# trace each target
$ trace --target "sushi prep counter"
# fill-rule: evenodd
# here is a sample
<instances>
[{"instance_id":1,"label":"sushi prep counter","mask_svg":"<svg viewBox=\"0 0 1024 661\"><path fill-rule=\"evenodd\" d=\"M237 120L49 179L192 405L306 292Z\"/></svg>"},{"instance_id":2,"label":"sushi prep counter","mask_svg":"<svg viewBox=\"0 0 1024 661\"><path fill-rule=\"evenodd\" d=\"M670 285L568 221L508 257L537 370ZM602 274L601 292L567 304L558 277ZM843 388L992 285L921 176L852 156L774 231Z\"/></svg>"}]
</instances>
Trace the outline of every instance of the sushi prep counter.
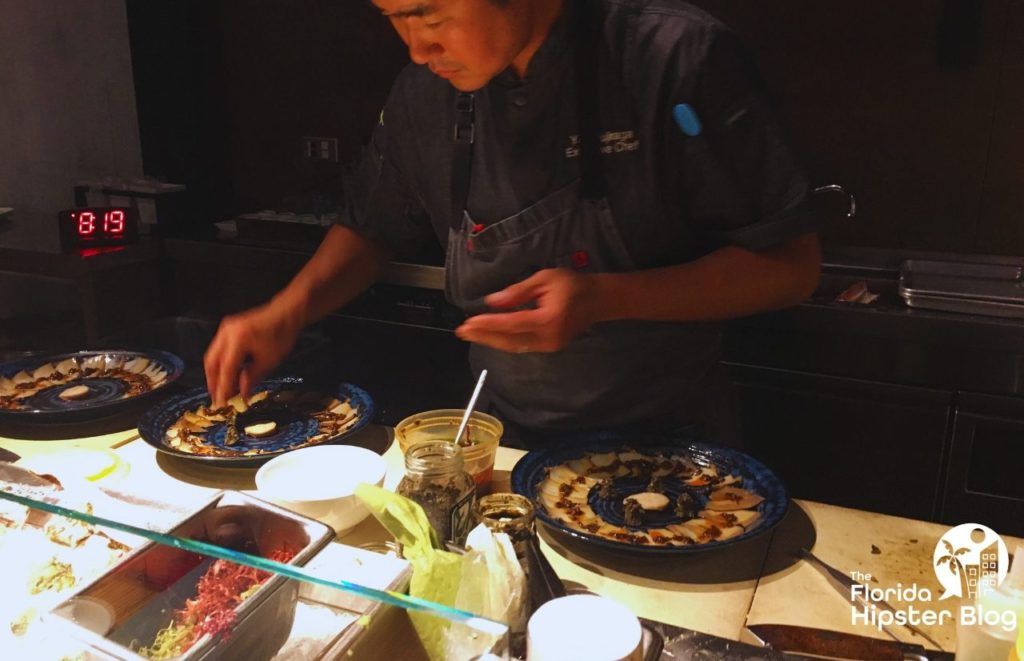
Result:
<instances>
[{"instance_id":1,"label":"sushi prep counter","mask_svg":"<svg viewBox=\"0 0 1024 661\"><path fill-rule=\"evenodd\" d=\"M0 436L0 447L17 454L22 457L27 457L54 452L69 448L106 449L114 449L132 442L140 438L136 429L128 430L69 440L55 440L45 441L11 438Z\"/></svg>"},{"instance_id":2,"label":"sushi prep counter","mask_svg":"<svg viewBox=\"0 0 1024 661\"><path fill-rule=\"evenodd\" d=\"M801 547L812 548L816 555L841 571L870 574L870 587L918 586L930 590L936 600L943 590L932 568L933 551L948 526L793 499L785 519L771 532L741 544L662 560L594 550L567 536L542 530L541 545L557 574L568 583L576 583L621 602L642 617L735 640L752 641L745 627L754 624L788 624L846 632L888 640L886 634L873 626L852 623L850 604L812 567L791 557ZM111 445L128 470L111 478L111 487L126 493L137 493L182 506L201 502L216 490L229 489L255 494L254 470L212 468L160 454L139 438L115 440ZM402 456L389 428L371 425L352 438L353 443L384 448L388 469L384 487L395 488L403 472ZM380 659L386 646L402 649L404 636L413 635L405 617L395 619L400 635L366 636L364 648ZM390 538L372 516L337 541L353 546ZM508 490L509 473L523 452L499 446L495 474L495 490ZM955 621L922 628L948 652L955 651ZM897 625L891 629L906 642L933 646ZM1011 553L1023 540L1002 536ZM292 636L301 635L303 616L300 608ZM957 598L941 601L941 607L957 611ZM23 445L0 438L0 447L25 449ZM384 627L368 627L369 634Z\"/></svg>"},{"instance_id":3,"label":"sushi prep counter","mask_svg":"<svg viewBox=\"0 0 1024 661\"><path fill-rule=\"evenodd\" d=\"M161 456L142 440L135 430L71 440L41 441L0 437L0 448L20 455L19 464L43 474L49 469L68 483L103 470L103 476L94 482L141 504L166 503L176 510L198 510L214 493L225 490L245 491L258 497L253 480L255 470L221 469L213 470L200 468L193 473L187 461L164 466ZM300 589L290 636L274 658L278 661L333 657L343 654L350 659L375 659L379 651L393 645L396 658L418 659L403 652L408 649L418 650L420 646L404 612L337 591L304 585ZM406 561L341 544L331 544L308 562L305 568L318 575L346 579L378 590L405 590L411 570ZM38 654L56 653L55 659L74 649L73 643L54 642L52 648L43 646ZM0 639L0 653L5 649Z\"/></svg>"}]
</instances>

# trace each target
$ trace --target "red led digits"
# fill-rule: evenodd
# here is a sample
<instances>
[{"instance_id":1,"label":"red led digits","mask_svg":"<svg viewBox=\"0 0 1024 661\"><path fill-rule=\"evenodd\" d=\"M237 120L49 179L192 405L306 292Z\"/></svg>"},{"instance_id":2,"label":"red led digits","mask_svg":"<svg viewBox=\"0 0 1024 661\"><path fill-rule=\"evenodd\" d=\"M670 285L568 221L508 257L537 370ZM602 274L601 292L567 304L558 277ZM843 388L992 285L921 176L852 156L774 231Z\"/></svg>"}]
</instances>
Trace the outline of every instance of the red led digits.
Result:
<instances>
[{"instance_id":1,"label":"red led digits","mask_svg":"<svg viewBox=\"0 0 1024 661\"><path fill-rule=\"evenodd\" d=\"M113 210L104 214L103 231L106 234L119 235L123 233L125 228L125 212L122 210Z\"/></svg>"},{"instance_id":2,"label":"red led digits","mask_svg":"<svg viewBox=\"0 0 1024 661\"><path fill-rule=\"evenodd\" d=\"M90 211L84 211L78 214L78 234L81 236L90 236L95 232L96 226L96 215Z\"/></svg>"},{"instance_id":3,"label":"red led digits","mask_svg":"<svg viewBox=\"0 0 1024 661\"><path fill-rule=\"evenodd\" d=\"M74 209L61 210L57 215L58 227L62 251L88 248L92 249L102 246L123 246L138 241L137 217L131 208L105 206L103 207L81 207Z\"/></svg>"}]
</instances>

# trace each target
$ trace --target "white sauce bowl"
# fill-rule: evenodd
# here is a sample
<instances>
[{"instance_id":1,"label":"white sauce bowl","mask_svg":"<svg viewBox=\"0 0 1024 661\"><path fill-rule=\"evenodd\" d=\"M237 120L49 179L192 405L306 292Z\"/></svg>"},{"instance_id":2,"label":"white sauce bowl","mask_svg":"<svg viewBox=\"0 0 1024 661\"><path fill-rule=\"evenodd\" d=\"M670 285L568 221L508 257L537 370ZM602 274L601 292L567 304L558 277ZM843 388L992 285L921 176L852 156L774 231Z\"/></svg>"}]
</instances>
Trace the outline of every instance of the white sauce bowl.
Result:
<instances>
[{"instance_id":1,"label":"white sauce bowl","mask_svg":"<svg viewBox=\"0 0 1024 661\"><path fill-rule=\"evenodd\" d=\"M369 516L369 511L354 494L355 487L362 482L378 486L383 483L386 471L386 463L380 455L363 448L344 445L326 445L299 449L276 457L265 464L256 472L255 480L260 497L287 509L320 521L332 527L338 535L345 534Z\"/></svg>"}]
</instances>

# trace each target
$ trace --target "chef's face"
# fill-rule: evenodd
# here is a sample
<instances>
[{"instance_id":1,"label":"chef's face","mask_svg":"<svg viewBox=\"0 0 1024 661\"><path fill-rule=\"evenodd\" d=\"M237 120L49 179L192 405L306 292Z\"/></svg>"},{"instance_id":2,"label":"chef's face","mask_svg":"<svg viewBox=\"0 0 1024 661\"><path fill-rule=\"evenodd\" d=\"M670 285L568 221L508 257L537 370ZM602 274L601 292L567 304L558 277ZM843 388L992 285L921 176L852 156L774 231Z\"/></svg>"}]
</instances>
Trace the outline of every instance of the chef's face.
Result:
<instances>
[{"instance_id":1,"label":"chef's face","mask_svg":"<svg viewBox=\"0 0 1024 661\"><path fill-rule=\"evenodd\" d=\"M492 0L372 0L391 22L408 48L412 62L428 66L433 73L446 79L459 90L472 91L482 87L495 76L511 65L521 75L529 56L537 47L529 48L536 37L532 34L533 28L531 5L537 4L537 0L509 0L503 2Z\"/></svg>"}]
</instances>

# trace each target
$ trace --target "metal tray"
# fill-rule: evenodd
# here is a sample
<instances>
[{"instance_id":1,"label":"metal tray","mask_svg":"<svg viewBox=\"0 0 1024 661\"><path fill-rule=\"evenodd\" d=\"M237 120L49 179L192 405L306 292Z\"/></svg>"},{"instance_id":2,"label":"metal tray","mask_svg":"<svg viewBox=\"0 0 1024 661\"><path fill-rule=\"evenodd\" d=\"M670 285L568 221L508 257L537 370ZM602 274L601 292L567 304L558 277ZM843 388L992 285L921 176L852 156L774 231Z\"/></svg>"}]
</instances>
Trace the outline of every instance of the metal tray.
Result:
<instances>
[{"instance_id":1,"label":"metal tray","mask_svg":"<svg viewBox=\"0 0 1024 661\"><path fill-rule=\"evenodd\" d=\"M87 646L91 652L108 658L142 660L134 648L152 643L158 631L171 623L173 612L194 596L198 577L207 569L209 563L187 550L149 542L124 558L117 566L84 587L51 611L47 619ZM332 540L334 533L328 526L238 492L221 492L173 528L170 534L180 538L208 541L262 555L286 545L297 551L291 565L303 566ZM188 651L174 659L269 658L286 642L292 626L298 593L298 582L274 574L235 609L235 623L226 637L203 636ZM110 623L80 616L83 611L94 614L106 612Z\"/></svg>"},{"instance_id":2,"label":"metal tray","mask_svg":"<svg viewBox=\"0 0 1024 661\"><path fill-rule=\"evenodd\" d=\"M923 260L907 260L901 265L898 289L900 295L909 307L935 309L962 313L1015 318L1024 318L1024 266L1013 264L991 264L947 262Z\"/></svg>"}]
</instances>

